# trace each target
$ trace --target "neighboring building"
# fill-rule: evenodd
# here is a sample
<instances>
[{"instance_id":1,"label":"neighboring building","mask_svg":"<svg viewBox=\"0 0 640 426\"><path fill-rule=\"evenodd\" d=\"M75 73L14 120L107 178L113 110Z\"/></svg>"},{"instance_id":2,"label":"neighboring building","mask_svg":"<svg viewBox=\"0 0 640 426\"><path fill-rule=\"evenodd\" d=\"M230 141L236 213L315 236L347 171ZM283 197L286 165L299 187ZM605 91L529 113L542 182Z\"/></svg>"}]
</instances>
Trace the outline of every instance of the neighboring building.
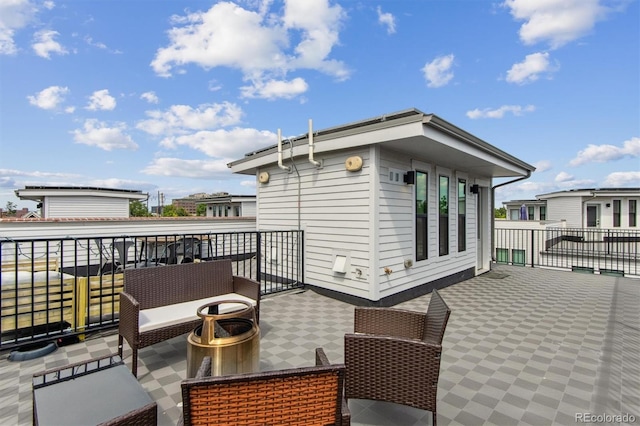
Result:
<instances>
[{"instance_id":1,"label":"neighboring building","mask_svg":"<svg viewBox=\"0 0 640 426\"><path fill-rule=\"evenodd\" d=\"M199 199L195 204L205 204L207 217L256 217L256 195L233 195L226 193L220 194L214 194L206 198Z\"/></svg>"},{"instance_id":2,"label":"neighboring building","mask_svg":"<svg viewBox=\"0 0 640 426\"><path fill-rule=\"evenodd\" d=\"M34 213L35 212L30 212L28 208L22 208L15 211L15 213L10 216L9 216L9 212L1 208L0 209L0 217L12 217L18 218L27 217L33 217Z\"/></svg>"},{"instance_id":3,"label":"neighboring building","mask_svg":"<svg viewBox=\"0 0 640 426\"><path fill-rule=\"evenodd\" d=\"M532 220L543 221L547 220L546 207L546 202L539 200L511 200L513 201L503 202L506 210L506 219L511 220Z\"/></svg>"},{"instance_id":4,"label":"neighboring building","mask_svg":"<svg viewBox=\"0 0 640 426\"><path fill-rule=\"evenodd\" d=\"M323 291L361 303L389 305L490 270L493 208L493 178L513 178L517 180L530 176L535 168L434 115L412 109L314 132L309 124L309 134L281 142L277 145L257 151L229 164L233 172L257 176L257 228L262 231L304 229L305 282ZM273 263L286 261L286 253L271 253L265 251ZM291 250L295 250L296 241L291 241Z\"/></svg>"},{"instance_id":5,"label":"neighboring building","mask_svg":"<svg viewBox=\"0 0 640 426\"><path fill-rule=\"evenodd\" d=\"M37 202L41 217L47 219L62 218L129 218L129 201L143 201L148 198L148 194L135 190L89 187L59 186L54 187L46 186L26 186L25 188L15 191L17 197L23 200L29 200Z\"/></svg>"},{"instance_id":6,"label":"neighboring building","mask_svg":"<svg viewBox=\"0 0 640 426\"><path fill-rule=\"evenodd\" d=\"M196 215L197 211L197 204L203 199L211 196L205 193L198 193L196 194L192 194L184 198L172 199L172 205L177 208L182 208L190 215Z\"/></svg>"},{"instance_id":7,"label":"neighboring building","mask_svg":"<svg viewBox=\"0 0 640 426\"><path fill-rule=\"evenodd\" d=\"M638 229L640 225L639 207L640 203L640 188L603 188L599 189L576 189L536 195L537 200L515 200L502 203L507 210L507 220L522 220L521 209L524 204L529 216L524 220L534 220L558 222L565 222L567 227L573 228Z\"/></svg>"}]
</instances>

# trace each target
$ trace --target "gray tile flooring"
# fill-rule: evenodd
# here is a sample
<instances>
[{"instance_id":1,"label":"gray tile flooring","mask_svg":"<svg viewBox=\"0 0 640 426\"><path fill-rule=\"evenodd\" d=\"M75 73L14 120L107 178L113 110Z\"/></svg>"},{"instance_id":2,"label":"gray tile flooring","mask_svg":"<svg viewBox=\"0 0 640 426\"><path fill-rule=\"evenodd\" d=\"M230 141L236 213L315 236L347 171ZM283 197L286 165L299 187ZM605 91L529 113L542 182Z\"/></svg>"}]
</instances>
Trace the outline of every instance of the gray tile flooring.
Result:
<instances>
[{"instance_id":1,"label":"gray tile flooring","mask_svg":"<svg viewBox=\"0 0 640 426\"><path fill-rule=\"evenodd\" d=\"M640 280L569 272L496 265L491 272L441 290L452 312L445 336L438 395L438 423L442 425L564 425L575 424L579 413L634 416L636 423L640 423ZM261 312L261 369L266 370L313 365L315 347L323 347L332 363L343 362L343 334L352 331L353 306L309 291L295 291L264 298ZM31 361L9 362L6 353L0 355L0 425L30 424L32 415L31 376L38 371L117 352L117 336L111 333L91 337L81 343L60 348L52 354ZM186 374L186 335L140 350L139 381L159 406L158 416L160 425L175 424L181 412L180 382ZM430 423L430 412L381 402L353 400L350 404L354 425L422 425ZM406 309L426 310L430 294L399 305ZM125 361L130 365L130 351L125 351ZM73 400L67 406L60 409L73 409Z\"/></svg>"}]
</instances>

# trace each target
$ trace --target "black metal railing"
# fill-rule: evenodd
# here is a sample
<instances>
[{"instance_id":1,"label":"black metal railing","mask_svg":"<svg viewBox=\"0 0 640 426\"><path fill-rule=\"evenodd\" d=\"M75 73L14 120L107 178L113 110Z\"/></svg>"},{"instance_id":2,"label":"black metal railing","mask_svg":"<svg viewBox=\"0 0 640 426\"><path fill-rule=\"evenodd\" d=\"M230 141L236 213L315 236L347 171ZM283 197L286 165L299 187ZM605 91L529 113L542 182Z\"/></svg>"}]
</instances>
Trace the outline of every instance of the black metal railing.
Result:
<instances>
[{"instance_id":1,"label":"black metal railing","mask_svg":"<svg viewBox=\"0 0 640 426\"><path fill-rule=\"evenodd\" d=\"M56 339L61 344L81 339L88 333L116 327L118 322L119 294L124 284L123 271L128 268L162 267L166 265L224 259L232 259L234 274L252 278L260 282L262 294L269 294L303 286L303 231L286 231L211 233L80 238L34 239L0 239L0 258L2 262L0 301L1 305L0 350Z\"/></svg>"},{"instance_id":2,"label":"black metal railing","mask_svg":"<svg viewBox=\"0 0 640 426\"><path fill-rule=\"evenodd\" d=\"M623 276L640 276L640 231L586 228L557 228L541 229L495 229L494 249L494 262L523 266L556 268L584 272Z\"/></svg>"}]
</instances>

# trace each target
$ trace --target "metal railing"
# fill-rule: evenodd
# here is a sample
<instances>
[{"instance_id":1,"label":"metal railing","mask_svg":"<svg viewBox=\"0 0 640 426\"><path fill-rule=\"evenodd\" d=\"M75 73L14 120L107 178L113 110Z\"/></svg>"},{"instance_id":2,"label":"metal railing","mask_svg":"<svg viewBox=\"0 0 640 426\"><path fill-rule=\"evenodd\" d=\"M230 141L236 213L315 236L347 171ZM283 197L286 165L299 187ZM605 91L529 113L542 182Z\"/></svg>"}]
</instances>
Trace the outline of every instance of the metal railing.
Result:
<instances>
[{"instance_id":1,"label":"metal railing","mask_svg":"<svg viewBox=\"0 0 640 426\"><path fill-rule=\"evenodd\" d=\"M525 266L566 269L582 272L635 277L640 276L640 231L586 228L557 228L541 229L495 229L494 251L494 262Z\"/></svg>"},{"instance_id":2,"label":"metal railing","mask_svg":"<svg viewBox=\"0 0 640 426\"><path fill-rule=\"evenodd\" d=\"M118 325L119 293L124 287L124 270L130 268L161 267L167 265L231 258L234 274L249 277L260 282L262 295L303 287L303 231L242 232L78 238L28 239L0 239L0 259L2 263L0 302L0 350L56 339L59 344L81 340L88 333L113 328Z\"/></svg>"}]
</instances>

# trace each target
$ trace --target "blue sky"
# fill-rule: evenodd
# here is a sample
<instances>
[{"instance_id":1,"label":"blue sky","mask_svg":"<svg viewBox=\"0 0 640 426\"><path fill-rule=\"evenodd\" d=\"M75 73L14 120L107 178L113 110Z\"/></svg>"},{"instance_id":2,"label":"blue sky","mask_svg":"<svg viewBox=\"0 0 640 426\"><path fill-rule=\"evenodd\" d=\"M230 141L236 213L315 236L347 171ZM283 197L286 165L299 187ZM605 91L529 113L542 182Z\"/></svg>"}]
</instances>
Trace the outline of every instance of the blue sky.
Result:
<instances>
[{"instance_id":1,"label":"blue sky","mask_svg":"<svg viewBox=\"0 0 640 426\"><path fill-rule=\"evenodd\" d=\"M13 191L28 185L75 185L135 189L150 193L152 205L161 191L167 201L194 193L226 191L235 194L255 194L255 178L232 174L226 165L253 150L275 144L278 127L286 137L305 134L310 118L318 130L414 107L435 114L537 168L530 179L498 189L495 204L564 189L602 187L640 187L640 9L637 0L434 0L412 1L241 0L235 1L100 0L41 1L37 0L0 0L0 208L9 201L34 210L35 203L17 199Z\"/></svg>"}]
</instances>

